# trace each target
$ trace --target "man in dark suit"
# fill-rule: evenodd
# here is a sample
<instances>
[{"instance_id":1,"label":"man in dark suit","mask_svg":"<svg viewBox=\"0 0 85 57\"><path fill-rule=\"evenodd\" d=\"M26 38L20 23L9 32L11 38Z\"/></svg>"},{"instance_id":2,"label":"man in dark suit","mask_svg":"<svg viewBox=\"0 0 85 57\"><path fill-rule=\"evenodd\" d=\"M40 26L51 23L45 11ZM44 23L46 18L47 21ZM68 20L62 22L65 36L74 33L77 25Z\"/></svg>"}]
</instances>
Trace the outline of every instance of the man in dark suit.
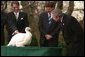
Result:
<instances>
[{"instance_id":1,"label":"man in dark suit","mask_svg":"<svg viewBox=\"0 0 85 57\"><path fill-rule=\"evenodd\" d=\"M12 33L15 31L17 31L16 27L14 25L11 21L11 19L9 23L8 21L10 20L7 20L7 13L4 12L3 8L4 10L3 6L4 8L4 5L1 1L1 45L4 45L5 43L5 39L4 35L5 37L4 32L4 26L5 26L12 31ZM10 24L11 22L11 26Z\"/></svg>"},{"instance_id":2,"label":"man in dark suit","mask_svg":"<svg viewBox=\"0 0 85 57\"><path fill-rule=\"evenodd\" d=\"M8 13L8 19L9 21L8 21L8 24L10 22L10 25L11 25L11 23L13 23L16 27L17 28L17 31L24 33L25 32L25 28L29 26L28 20L27 20L27 14L23 12L21 12L19 8L19 2L18 1L14 1L11 3L11 7L12 7L12 12ZM9 30L9 35L10 37L9 38L11 38L13 34L14 35L16 31L14 33L11 33L11 30L10 29L8 29ZM10 22L10 19L12 22ZM10 40L10 39L9 40Z\"/></svg>"},{"instance_id":3,"label":"man in dark suit","mask_svg":"<svg viewBox=\"0 0 85 57\"><path fill-rule=\"evenodd\" d=\"M46 12L41 13L39 17L39 24L40 38L40 46L43 47L41 46L48 47L56 47L58 44L58 39L56 38L59 38L55 35L57 35L57 32L55 32L55 28L58 26L54 24L57 24L55 23L54 22L51 18L51 15L50 14L53 9L54 9L55 5L53 2L47 2L45 5L45 10ZM51 28L49 27L52 26Z\"/></svg>"},{"instance_id":4,"label":"man in dark suit","mask_svg":"<svg viewBox=\"0 0 85 57\"><path fill-rule=\"evenodd\" d=\"M62 13L63 12L59 9L56 9L51 12L52 18L57 24L58 22L58 24L60 28L59 30L63 32L62 33L64 39L66 43L67 51L67 56L84 56L84 32L78 21L76 20L77 19L72 16ZM58 31L57 29L56 33Z\"/></svg>"}]
</instances>

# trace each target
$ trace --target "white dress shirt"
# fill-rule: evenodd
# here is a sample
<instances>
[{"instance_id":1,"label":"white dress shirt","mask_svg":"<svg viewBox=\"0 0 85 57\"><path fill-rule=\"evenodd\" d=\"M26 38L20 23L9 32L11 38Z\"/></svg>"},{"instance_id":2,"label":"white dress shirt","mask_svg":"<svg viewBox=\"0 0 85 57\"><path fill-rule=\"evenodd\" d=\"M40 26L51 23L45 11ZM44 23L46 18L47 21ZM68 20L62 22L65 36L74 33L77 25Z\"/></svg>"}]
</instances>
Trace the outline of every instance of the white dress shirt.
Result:
<instances>
[{"instance_id":1,"label":"white dress shirt","mask_svg":"<svg viewBox=\"0 0 85 57\"><path fill-rule=\"evenodd\" d=\"M17 20L18 20L19 14L19 12L15 13L17 12L14 12L15 15Z\"/></svg>"}]
</instances>

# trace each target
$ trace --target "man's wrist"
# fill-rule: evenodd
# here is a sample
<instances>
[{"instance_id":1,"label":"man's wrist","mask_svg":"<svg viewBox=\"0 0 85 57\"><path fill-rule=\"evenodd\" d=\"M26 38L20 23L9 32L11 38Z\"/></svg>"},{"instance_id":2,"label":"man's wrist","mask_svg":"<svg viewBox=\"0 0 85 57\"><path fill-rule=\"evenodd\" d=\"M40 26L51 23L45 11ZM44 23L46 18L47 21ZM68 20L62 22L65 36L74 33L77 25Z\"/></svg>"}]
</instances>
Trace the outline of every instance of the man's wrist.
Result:
<instances>
[{"instance_id":1,"label":"man's wrist","mask_svg":"<svg viewBox=\"0 0 85 57\"><path fill-rule=\"evenodd\" d=\"M17 30L16 30L11 34L14 35L18 33L20 32Z\"/></svg>"}]
</instances>

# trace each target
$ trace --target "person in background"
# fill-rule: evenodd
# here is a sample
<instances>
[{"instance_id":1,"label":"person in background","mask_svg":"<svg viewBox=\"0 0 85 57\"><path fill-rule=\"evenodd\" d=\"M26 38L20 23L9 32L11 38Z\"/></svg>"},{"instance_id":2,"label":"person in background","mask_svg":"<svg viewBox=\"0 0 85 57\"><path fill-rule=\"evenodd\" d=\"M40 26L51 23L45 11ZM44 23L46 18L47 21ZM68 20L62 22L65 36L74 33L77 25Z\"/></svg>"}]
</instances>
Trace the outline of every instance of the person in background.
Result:
<instances>
[{"instance_id":1,"label":"person in background","mask_svg":"<svg viewBox=\"0 0 85 57\"><path fill-rule=\"evenodd\" d=\"M11 28L8 29L9 35L9 42L11 38L11 37L17 33L18 32L25 33L25 28L29 26L29 23L27 19L28 19L28 17L26 13L25 12L21 12L19 8L19 6L20 6L18 1L12 1L11 5L12 11L13 12L8 13L8 21L9 19L8 23L10 23L10 25L13 23L17 30L13 33L12 34L12 30L9 29ZM12 29L16 30L15 29L13 27L12 25ZM11 21L13 22L10 22Z\"/></svg>"},{"instance_id":2,"label":"person in background","mask_svg":"<svg viewBox=\"0 0 85 57\"><path fill-rule=\"evenodd\" d=\"M7 13L5 13L3 9L4 9L4 5L2 1L1 3L1 46L4 45L5 45L5 37L4 33L5 31L4 30L5 26L12 31L12 34L15 30L16 32L14 33L19 33L14 25L14 24L9 25L11 24L10 23L12 23L11 19L9 23L8 20L9 21L7 18ZM8 30L7 29L7 31L8 31Z\"/></svg>"},{"instance_id":3,"label":"person in background","mask_svg":"<svg viewBox=\"0 0 85 57\"><path fill-rule=\"evenodd\" d=\"M57 47L58 45L58 40L57 33L59 33L55 31L56 26L57 27L56 23L52 20L51 15L51 11L55 8L55 4L52 2L47 2L45 5L45 12L41 13L39 16L39 24L40 38L40 46L43 47ZM53 27L50 27L51 26Z\"/></svg>"}]
</instances>

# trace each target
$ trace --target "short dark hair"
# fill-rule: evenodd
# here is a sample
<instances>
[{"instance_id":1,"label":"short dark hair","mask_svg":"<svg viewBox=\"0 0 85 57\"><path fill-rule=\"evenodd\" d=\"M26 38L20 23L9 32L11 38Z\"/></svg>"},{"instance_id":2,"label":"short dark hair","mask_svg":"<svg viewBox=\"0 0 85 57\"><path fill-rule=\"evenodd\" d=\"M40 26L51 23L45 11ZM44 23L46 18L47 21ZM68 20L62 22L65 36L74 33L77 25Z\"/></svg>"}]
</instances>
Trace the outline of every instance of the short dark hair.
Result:
<instances>
[{"instance_id":1,"label":"short dark hair","mask_svg":"<svg viewBox=\"0 0 85 57\"><path fill-rule=\"evenodd\" d=\"M13 5L14 4L15 4L19 6L19 2L17 1L12 1L11 4L12 7Z\"/></svg>"},{"instance_id":2,"label":"short dark hair","mask_svg":"<svg viewBox=\"0 0 85 57\"><path fill-rule=\"evenodd\" d=\"M46 2L45 5L45 7L49 7L54 8L55 7L55 3L51 2Z\"/></svg>"}]
</instances>

